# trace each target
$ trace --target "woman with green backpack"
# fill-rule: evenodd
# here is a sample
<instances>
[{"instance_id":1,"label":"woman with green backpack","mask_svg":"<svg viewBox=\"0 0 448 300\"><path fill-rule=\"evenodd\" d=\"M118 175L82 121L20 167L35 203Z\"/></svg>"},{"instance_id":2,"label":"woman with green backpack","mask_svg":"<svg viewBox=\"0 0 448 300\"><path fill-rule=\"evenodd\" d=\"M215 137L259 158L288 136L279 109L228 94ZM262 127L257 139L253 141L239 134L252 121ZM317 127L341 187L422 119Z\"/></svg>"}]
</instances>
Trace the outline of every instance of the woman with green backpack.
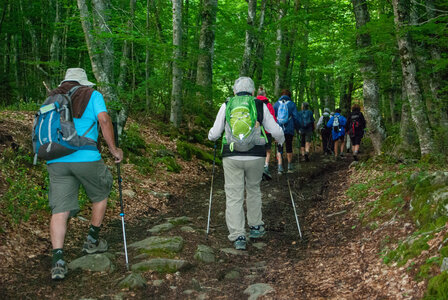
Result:
<instances>
[{"instance_id":1,"label":"woman with green backpack","mask_svg":"<svg viewBox=\"0 0 448 300\"><path fill-rule=\"evenodd\" d=\"M275 121L265 104L254 97L255 86L253 80L248 77L240 77L235 82L233 90L235 96L222 104L214 123L208 134L209 140L214 141L220 138L223 133L223 165L225 181L226 205L226 222L229 232L228 239L234 243L234 247L239 250L246 250L246 238L244 204L244 195L246 190L247 223L250 229L249 238L262 238L266 233L262 219L262 206L260 185L264 168L266 153L265 148L266 140L264 127L278 143L283 144L284 138L282 129Z\"/></svg>"}]
</instances>

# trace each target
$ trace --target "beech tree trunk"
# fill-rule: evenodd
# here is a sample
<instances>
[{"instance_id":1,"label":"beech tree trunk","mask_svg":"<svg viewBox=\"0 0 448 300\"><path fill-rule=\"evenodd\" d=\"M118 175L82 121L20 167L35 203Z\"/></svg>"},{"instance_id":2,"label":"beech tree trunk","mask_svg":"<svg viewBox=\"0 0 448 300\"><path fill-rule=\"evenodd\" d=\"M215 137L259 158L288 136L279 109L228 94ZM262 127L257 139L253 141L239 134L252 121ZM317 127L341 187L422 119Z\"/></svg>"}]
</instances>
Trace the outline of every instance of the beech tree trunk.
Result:
<instances>
[{"instance_id":1,"label":"beech tree trunk","mask_svg":"<svg viewBox=\"0 0 448 300\"><path fill-rule=\"evenodd\" d=\"M172 82L171 105L170 121L175 127L179 127L182 119L182 79L183 73L181 68L182 50L182 0L172 0L173 6L172 8L173 12L173 61Z\"/></svg>"},{"instance_id":2,"label":"beech tree trunk","mask_svg":"<svg viewBox=\"0 0 448 300\"><path fill-rule=\"evenodd\" d=\"M244 51L243 58L240 70L240 76L251 76L250 72L251 64L253 60L253 52L255 37L255 21L257 4L257 0L246 0L248 3L248 10L247 25L245 41L245 47Z\"/></svg>"},{"instance_id":3,"label":"beech tree trunk","mask_svg":"<svg viewBox=\"0 0 448 300\"><path fill-rule=\"evenodd\" d=\"M407 97L409 101L412 117L414 122L420 145L420 151L421 155L429 154L433 152L433 135L425 109L425 105L417 79L415 61L412 46L409 40L408 34L403 31L405 29L405 25L409 20L409 2L402 0L392 0L394 12L394 20L396 27L397 40L403 75Z\"/></svg>"},{"instance_id":4,"label":"beech tree trunk","mask_svg":"<svg viewBox=\"0 0 448 300\"><path fill-rule=\"evenodd\" d=\"M197 67L196 83L199 89L197 95L199 101L203 106L205 103L208 108L212 105L213 93L212 83L213 73L213 65L214 43L215 38L214 27L213 29L216 20L217 0L203 0L201 12L202 18L202 22L199 41L199 51Z\"/></svg>"},{"instance_id":5,"label":"beech tree trunk","mask_svg":"<svg viewBox=\"0 0 448 300\"><path fill-rule=\"evenodd\" d=\"M280 4L279 14L278 15L276 37L276 49L275 70L274 93L275 97L280 97L280 89L282 88L281 75L281 67L282 53L283 37L282 20L284 16L285 10L286 0L280 0L279 4Z\"/></svg>"},{"instance_id":6,"label":"beech tree trunk","mask_svg":"<svg viewBox=\"0 0 448 300\"><path fill-rule=\"evenodd\" d=\"M261 0L260 14L256 37L254 42L255 48L255 58L252 67L251 76L253 76L256 78L253 78L256 84L262 81L263 71L264 46L264 41L262 33L263 33L264 27L265 16L266 4L267 0Z\"/></svg>"},{"instance_id":7,"label":"beech tree trunk","mask_svg":"<svg viewBox=\"0 0 448 300\"><path fill-rule=\"evenodd\" d=\"M89 11L89 7L85 0L77 0L78 7L81 17L81 22L91 63L93 73L98 83L98 89L103 95L106 102L111 101L119 101L118 95L115 87L114 72L113 66L114 64L114 58L113 41L111 35L111 31L107 22L109 21L107 11L110 6L110 1L106 0L91 0L92 11ZM111 112L112 118L117 125L118 135L121 136L123 130L128 116L127 109L124 105L118 112Z\"/></svg>"},{"instance_id":8,"label":"beech tree trunk","mask_svg":"<svg viewBox=\"0 0 448 300\"><path fill-rule=\"evenodd\" d=\"M400 130L401 144L401 148L406 149L410 149L414 143L416 144L415 132L415 128L412 120L409 102L407 95L404 79L403 78L401 92L402 98L402 108L401 113Z\"/></svg>"},{"instance_id":9,"label":"beech tree trunk","mask_svg":"<svg viewBox=\"0 0 448 300\"><path fill-rule=\"evenodd\" d=\"M385 130L382 124L382 120L380 110L378 75L377 65L374 60L373 54L368 53L371 42L370 33L366 32L366 26L370 21L370 17L366 0L352 0L357 29L364 32L358 34L357 41L358 47L364 52L359 61L361 74L363 78L363 88L364 108L367 125L374 149L376 154L380 154L383 141L385 138Z\"/></svg>"}]
</instances>

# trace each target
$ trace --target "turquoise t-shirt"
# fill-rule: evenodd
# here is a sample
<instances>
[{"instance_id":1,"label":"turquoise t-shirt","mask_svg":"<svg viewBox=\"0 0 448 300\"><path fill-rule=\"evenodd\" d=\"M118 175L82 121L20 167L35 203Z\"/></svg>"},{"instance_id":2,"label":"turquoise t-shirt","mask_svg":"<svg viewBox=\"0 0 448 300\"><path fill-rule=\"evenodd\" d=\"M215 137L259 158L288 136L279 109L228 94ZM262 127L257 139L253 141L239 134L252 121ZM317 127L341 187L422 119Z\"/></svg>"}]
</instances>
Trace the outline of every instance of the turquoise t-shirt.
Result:
<instances>
[{"instance_id":1,"label":"turquoise t-shirt","mask_svg":"<svg viewBox=\"0 0 448 300\"><path fill-rule=\"evenodd\" d=\"M94 91L91 96L90 100L81 118L74 118L75 127L79 135L83 135L93 123L94 125L91 129L86 136L87 137L97 141L98 137L98 114L102 112L107 112L106 105L102 94L97 91ZM48 161L47 160L47 164L55 163L60 162L86 162L97 161L101 159L101 153L97 150L79 150L69 155L60 158Z\"/></svg>"}]
</instances>

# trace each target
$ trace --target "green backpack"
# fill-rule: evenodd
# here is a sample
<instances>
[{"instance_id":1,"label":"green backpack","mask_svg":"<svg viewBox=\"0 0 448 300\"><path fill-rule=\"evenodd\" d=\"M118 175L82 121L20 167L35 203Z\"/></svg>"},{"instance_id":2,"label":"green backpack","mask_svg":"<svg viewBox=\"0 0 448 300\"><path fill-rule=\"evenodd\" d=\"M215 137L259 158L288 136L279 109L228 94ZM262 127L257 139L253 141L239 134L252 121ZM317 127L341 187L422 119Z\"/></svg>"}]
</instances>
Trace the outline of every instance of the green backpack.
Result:
<instances>
[{"instance_id":1,"label":"green backpack","mask_svg":"<svg viewBox=\"0 0 448 300\"><path fill-rule=\"evenodd\" d=\"M255 100L253 96L235 96L228 101L226 105L226 117L225 134L223 138L223 144L228 144L231 152L235 151L244 152L248 151L256 145L263 145L267 143L267 138L264 130L257 120L257 110Z\"/></svg>"}]
</instances>

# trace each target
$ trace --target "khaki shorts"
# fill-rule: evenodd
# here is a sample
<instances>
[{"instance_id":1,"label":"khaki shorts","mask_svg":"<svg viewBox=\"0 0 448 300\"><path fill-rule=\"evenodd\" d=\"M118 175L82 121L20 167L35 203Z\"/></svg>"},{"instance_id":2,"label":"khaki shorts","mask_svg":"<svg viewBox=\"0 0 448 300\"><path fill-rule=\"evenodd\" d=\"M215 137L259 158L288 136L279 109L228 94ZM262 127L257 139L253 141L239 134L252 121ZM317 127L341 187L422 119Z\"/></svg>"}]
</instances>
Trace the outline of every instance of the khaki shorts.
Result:
<instances>
[{"instance_id":1,"label":"khaki shorts","mask_svg":"<svg viewBox=\"0 0 448 300\"><path fill-rule=\"evenodd\" d=\"M50 181L49 200L49 204L53 214L70 211L70 216L74 216L79 210L78 196L79 192L80 184L82 184L86 192L92 203L99 202L109 197L112 186L113 180L111 173L101 159L100 161L90 162L66 163L55 163L47 165Z\"/></svg>"}]
</instances>

